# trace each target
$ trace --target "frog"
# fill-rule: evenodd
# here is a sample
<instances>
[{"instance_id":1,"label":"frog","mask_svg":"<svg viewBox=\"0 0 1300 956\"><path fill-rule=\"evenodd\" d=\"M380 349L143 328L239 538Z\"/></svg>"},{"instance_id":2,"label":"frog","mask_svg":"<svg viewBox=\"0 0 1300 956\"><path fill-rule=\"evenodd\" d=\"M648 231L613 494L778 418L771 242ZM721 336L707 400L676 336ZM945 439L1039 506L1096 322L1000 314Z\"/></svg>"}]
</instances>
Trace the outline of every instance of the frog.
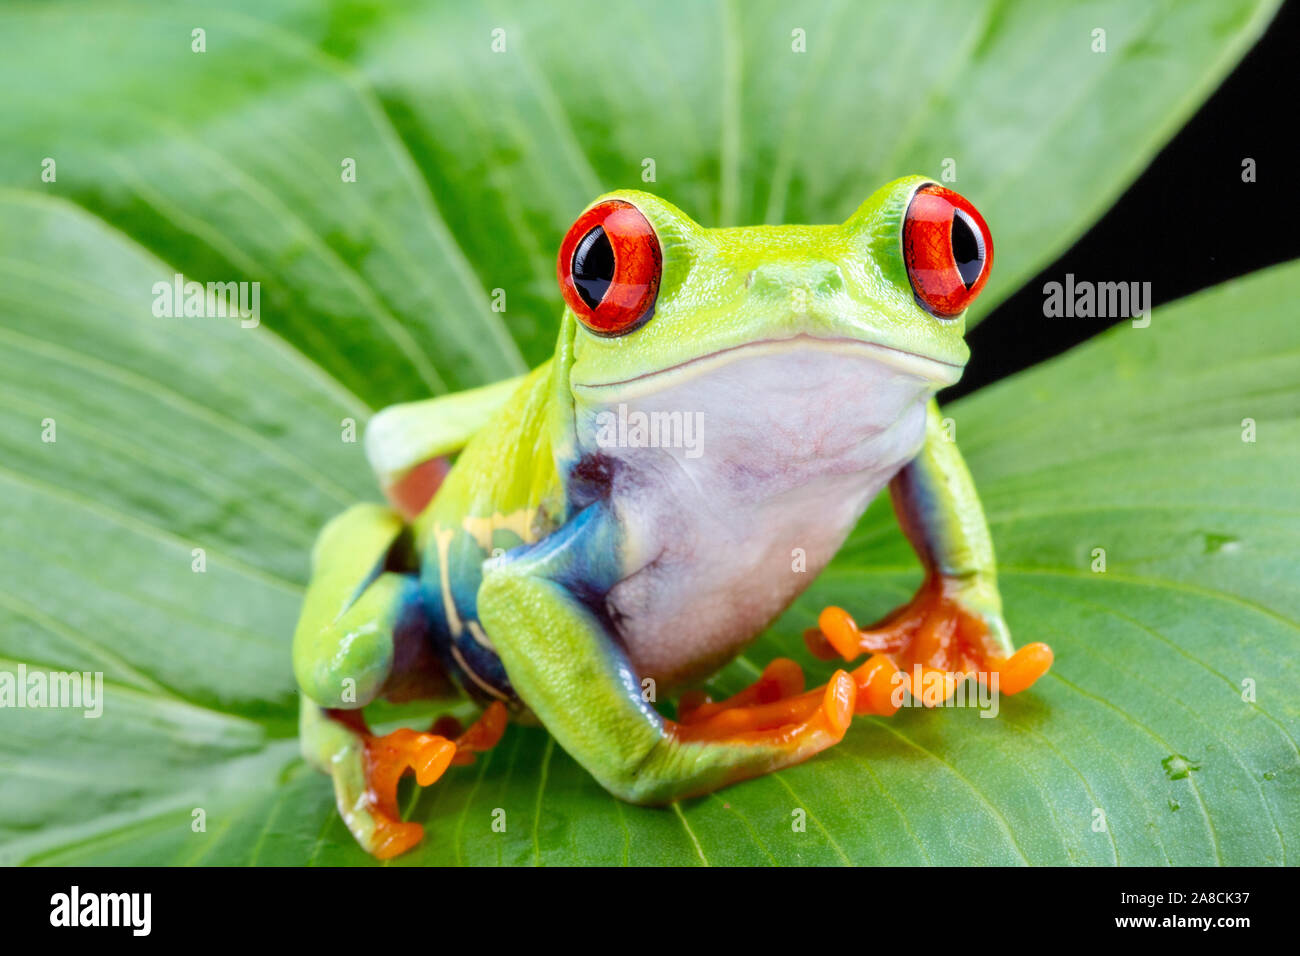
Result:
<instances>
[{"instance_id":1,"label":"frog","mask_svg":"<svg viewBox=\"0 0 1300 956\"><path fill-rule=\"evenodd\" d=\"M363 446L387 502L358 502L325 525L312 549L310 578L292 645L304 759L331 777L338 811L359 846L381 860L396 857L424 839L424 824L401 817L396 789L405 774L424 788L494 747L511 722L538 724L612 796L634 804L661 807L801 763L840 743L856 718L890 717L908 693L934 707L970 678L1009 695L1029 689L1052 665L1052 650L1040 641L1015 648L1003 611L992 539L974 482L934 396L960 379L970 354L965 338L967 310L988 281L994 255L989 225L964 195L915 174L881 186L841 224L703 227L667 200L640 190L614 190L584 208L559 244L556 277L564 304L554 355L527 374L468 390L389 406L368 421ZM865 629L843 607L827 606L803 635L810 656L837 663L830 680L808 690L803 665L786 656L769 661L743 691L716 701L704 684L789 608L836 554L873 499L887 489L902 530L920 560L924 577L912 600ZM426 728L373 733L362 710L379 701L460 700L473 708L469 726L446 714Z\"/></svg>"}]
</instances>

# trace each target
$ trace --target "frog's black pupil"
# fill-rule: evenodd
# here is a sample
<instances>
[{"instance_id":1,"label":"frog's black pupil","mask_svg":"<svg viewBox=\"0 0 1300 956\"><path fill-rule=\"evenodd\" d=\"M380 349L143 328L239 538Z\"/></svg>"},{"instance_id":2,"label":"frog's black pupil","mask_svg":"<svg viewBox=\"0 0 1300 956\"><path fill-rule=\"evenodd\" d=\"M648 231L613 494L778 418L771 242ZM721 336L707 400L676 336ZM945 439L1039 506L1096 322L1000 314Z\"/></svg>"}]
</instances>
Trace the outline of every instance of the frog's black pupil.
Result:
<instances>
[{"instance_id":1,"label":"frog's black pupil","mask_svg":"<svg viewBox=\"0 0 1300 956\"><path fill-rule=\"evenodd\" d=\"M571 271L575 286L581 298L593 310L599 306L614 276L615 262L613 250L602 226L596 226L582 238L574 252Z\"/></svg>"},{"instance_id":2,"label":"frog's black pupil","mask_svg":"<svg viewBox=\"0 0 1300 956\"><path fill-rule=\"evenodd\" d=\"M954 215L951 232L951 244L954 257L960 276L966 288L970 289L979 277L983 267L985 252L982 237L976 225L964 210L954 208Z\"/></svg>"}]
</instances>

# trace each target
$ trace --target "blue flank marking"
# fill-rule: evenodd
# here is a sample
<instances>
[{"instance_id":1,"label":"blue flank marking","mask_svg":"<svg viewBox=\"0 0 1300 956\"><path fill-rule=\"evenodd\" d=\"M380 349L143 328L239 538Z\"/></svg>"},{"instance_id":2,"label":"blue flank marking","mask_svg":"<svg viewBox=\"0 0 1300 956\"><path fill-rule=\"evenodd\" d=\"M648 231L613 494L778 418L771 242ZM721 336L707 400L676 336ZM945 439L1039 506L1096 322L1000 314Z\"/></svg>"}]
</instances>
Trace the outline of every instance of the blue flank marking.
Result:
<instances>
[{"instance_id":1,"label":"blue flank marking","mask_svg":"<svg viewBox=\"0 0 1300 956\"><path fill-rule=\"evenodd\" d=\"M454 636L444 608L441 587L441 573L436 546L429 544L422 563L421 580L431 626L431 640L442 664L470 696L484 705L501 698L514 710L523 706L510 683L498 655L475 638L474 629L484 633L477 614L477 595L481 584L484 553L472 536L458 529L448 548L448 578L453 603L463 627L459 636ZM513 532L496 529L492 546L505 549L505 561L537 560L537 572L561 585L609 627L603 597L622 577L616 526L603 502L587 507L543 540L528 546ZM483 688L486 683L496 694Z\"/></svg>"}]
</instances>

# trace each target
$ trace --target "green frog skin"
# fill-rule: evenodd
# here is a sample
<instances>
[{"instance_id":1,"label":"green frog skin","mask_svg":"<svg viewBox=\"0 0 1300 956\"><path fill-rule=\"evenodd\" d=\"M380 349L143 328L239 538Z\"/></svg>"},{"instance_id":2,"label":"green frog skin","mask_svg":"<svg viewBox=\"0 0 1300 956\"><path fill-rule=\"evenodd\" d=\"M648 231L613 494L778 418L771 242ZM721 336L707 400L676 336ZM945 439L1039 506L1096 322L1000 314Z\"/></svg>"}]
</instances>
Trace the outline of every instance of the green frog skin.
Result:
<instances>
[{"instance_id":1,"label":"green frog skin","mask_svg":"<svg viewBox=\"0 0 1300 956\"><path fill-rule=\"evenodd\" d=\"M1024 690L1049 668L1052 652L1042 643L1014 649L1002 613L992 545L974 485L955 444L948 440L933 395L958 380L967 361L964 312L983 287L992 263L992 242L982 217L966 199L919 176L882 186L842 225L704 229L671 204L644 192L617 190L584 210L561 244L557 272L565 306L554 357L526 376L458 394L389 407L368 424L365 449L392 506L359 503L326 525L312 553L312 576L292 648L302 701L301 738L307 760L332 777L340 813L362 847L381 859L402 853L423 838L422 825L400 819L395 787L408 770L422 787L496 743L510 718L542 723L564 749L613 795L638 804L663 804L800 762L841 740L855 714L893 714L904 687L929 705L946 698L967 674L1009 694ZM777 617L831 559L872 499L885 488L927 574L915 598L872 628L860 629L843 609L827 608L805 638L812 654L862 664L809 691L795 661L775 659L750 688L716 703L694 687L731 659ZM360 709L380 697L400 701L460 693L482 705L482 715L466 730L445 717L428 730L371 735ZM677 696L675 719L662 717L655 703Z\"/></svg>"}]
</instances>

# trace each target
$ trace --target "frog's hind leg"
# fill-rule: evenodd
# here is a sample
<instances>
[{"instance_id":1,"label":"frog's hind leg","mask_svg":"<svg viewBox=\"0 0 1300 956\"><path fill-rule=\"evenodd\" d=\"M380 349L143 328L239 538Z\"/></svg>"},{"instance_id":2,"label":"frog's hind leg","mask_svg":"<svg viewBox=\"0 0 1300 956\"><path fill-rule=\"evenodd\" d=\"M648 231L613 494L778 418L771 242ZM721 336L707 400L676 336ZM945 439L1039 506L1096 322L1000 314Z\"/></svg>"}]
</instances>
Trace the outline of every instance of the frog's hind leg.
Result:
<instances>
[{"instance_id":1,"label":"frog's hind leg","mask_svg":"<svg viewBox=\"0 0 1300 956\"><path fill-rule=\"evenodd\" d=\"M505 708L490 710L462 736L402 729L381 737L371 734L360 709L380 696L395 701L448 696L454 688L437 663L429 638L429 617L419 580L410 571L414 563L403 521L390 510L374 505L358 505L336 518L322 532L313 553L313 575L294 640L294 668L302 694L300 732L305 759L332 777L338 808L350 830L364 849L384 859L406 851L423 837L421 825L402 821L397 806L397 782L410 770L422 787L434 783L463 750L468 755L492 745L505 727Z\"/></svg>"}]
</instances>

